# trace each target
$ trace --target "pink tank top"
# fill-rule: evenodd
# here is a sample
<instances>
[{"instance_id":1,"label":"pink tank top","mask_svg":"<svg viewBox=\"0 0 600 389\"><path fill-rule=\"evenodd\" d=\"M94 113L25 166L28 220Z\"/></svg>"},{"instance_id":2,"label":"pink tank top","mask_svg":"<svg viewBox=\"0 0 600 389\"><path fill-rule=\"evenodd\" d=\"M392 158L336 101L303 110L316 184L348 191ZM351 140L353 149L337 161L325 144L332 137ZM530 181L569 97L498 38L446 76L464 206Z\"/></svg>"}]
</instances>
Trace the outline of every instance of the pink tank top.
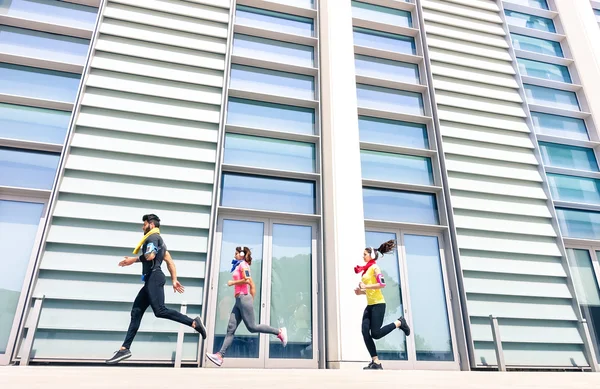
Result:
<instances>
[{"instance_id":1,"label":"pink tank top","mask_svg":"<svg viewBox=\"0 0 600 389\"><path fill-rule=\"evenodd\" d=\"M243 279L244 277L243 275L244 271L248 271L248 277L249 275L249 265L245 261L236 267L233 273L233 280L236 281ZM250 284L238 284L234 286L234 296L241 295L250 295Z\"/></svg>"}]
</instances>

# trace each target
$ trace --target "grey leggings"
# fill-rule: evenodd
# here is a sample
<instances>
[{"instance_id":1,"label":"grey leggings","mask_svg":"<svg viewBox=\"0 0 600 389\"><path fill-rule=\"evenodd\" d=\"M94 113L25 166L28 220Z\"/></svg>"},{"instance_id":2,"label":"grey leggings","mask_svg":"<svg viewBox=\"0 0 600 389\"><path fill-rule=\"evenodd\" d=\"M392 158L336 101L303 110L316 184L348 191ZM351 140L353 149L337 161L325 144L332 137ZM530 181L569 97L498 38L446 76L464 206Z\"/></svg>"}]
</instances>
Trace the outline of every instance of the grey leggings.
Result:
<instances>
[{"instance_id":1,"label":"grey leggings","mask_svg":"<svg viewBox=\"0 0 600 389\"><path fill-rule=\"evenodd\" d=\"M266 333L274 335L278 335L280 330L263 324L256 324L253 307L253 297L250 295L240 295L236 297L235 304L231 313L227 329L227 333L220 351L221 356L224 356L226 351L230 346L233 341L234 335L239 325L242 320L250 333Z\"/></svg>"}]
</instances>

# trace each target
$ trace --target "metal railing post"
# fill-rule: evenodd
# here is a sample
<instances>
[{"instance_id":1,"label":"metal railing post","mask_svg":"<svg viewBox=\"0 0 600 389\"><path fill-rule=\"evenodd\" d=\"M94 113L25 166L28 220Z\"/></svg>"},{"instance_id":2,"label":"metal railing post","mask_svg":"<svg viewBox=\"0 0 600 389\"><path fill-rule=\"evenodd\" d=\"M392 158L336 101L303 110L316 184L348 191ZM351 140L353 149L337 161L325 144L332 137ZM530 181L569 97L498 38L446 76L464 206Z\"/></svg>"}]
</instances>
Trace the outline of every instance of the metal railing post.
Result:
<instances>
[{"instance_id":1,"label":"metal railing post","mask_svg":"<svg viewBox=\"0 0 600 389\"><path fill-rule=\"evenodd\" d=\"M177 340L175 356L175 360L174 367L179 369L181 366L182 360L183 346L185 331L187 327L182 324L179 327L177 335ZM180 312L185 315L187 312L187 303L183 302L180 309Z\"/></svg>"},{"instance_id":2,"label":"metal railing post","mask_svg":"<svg viewBox=\"0 0 600 389\"><path fill-rule=\"evenodd\" d=\"M498 367L498 371L506 371L506 367L504 357L502 345L499 328L498 319L491 315L489 315L493 339Z\"/></svg>"},{"instance_id":3,"label":"metal railing post","mask_svg":"<svg viewBox=\"0 0 600 389\"><path fill-rule=\"evenodd\" d=\"M40 297L42 298L35 298L34 302L25 324L27 329L27 334L24 340L22 348L22 357L19 366L28 366L34 341L36 332L38 327L40 318L41 310L45 296ZM27 323L31 321L31 325L27 326Z\"/></svg>"}]
</instances>

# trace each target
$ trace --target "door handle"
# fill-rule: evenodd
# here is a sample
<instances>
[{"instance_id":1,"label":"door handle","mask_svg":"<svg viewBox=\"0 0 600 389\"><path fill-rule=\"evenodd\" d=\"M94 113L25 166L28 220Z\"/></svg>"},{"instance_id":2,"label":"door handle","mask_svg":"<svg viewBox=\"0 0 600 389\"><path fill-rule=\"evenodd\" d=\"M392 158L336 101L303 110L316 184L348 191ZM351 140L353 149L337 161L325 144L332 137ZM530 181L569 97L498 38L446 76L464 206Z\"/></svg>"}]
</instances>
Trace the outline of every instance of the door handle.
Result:
<instances>
[{"instance_id":1,"label":"door handle","mask_svg":"<svg viewBox=\"0 0 600 389\"><path fill-rule=\"evenodd\" d=\"M266 306L264 302L262 304L262 308L266 308L264 307Z\"/></svg>"}]
</instances>

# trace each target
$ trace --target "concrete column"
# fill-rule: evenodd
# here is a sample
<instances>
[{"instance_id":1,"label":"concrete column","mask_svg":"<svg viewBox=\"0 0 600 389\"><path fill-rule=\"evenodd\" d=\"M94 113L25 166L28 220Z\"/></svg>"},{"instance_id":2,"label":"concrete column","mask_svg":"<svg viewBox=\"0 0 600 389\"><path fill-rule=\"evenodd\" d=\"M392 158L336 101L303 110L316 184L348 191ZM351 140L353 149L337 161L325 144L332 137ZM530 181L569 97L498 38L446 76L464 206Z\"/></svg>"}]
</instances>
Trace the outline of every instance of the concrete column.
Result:
<instances>
[{"instance_id":1,"label":"concrete column","mask_svg":"<svg viewBox=\"0 0 600 389\"><path fill-rule=\"evenodd\" d=\"M361 169L354 58L351 1L320 0L321 90L323 163L324 215L324 233L325 253L324 258L325 280L327 364L329 368L340 368L354 362L370 360L362 339L360 324L365 302L364 296L356 296L353 292L359 281L352 268L361 262L365 245Z\"/></svg>"}]
</instances>

